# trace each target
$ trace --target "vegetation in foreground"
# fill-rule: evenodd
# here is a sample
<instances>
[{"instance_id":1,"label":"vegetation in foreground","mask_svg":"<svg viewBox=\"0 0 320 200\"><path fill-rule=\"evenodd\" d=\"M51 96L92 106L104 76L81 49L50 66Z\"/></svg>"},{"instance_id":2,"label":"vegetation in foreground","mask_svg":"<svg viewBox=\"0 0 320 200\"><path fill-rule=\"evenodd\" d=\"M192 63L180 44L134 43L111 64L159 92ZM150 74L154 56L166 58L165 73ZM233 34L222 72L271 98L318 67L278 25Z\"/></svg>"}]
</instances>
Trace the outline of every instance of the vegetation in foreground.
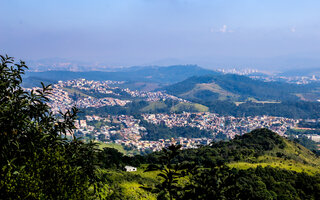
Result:
<instances>
[{"instance_id":1,"label":"vegetation in foreground","mask_svg":"<svg viewBox=\"0 0 320 200\"><path fill-rule=\"evenodd\" d=\"M14 63L14 59L7 56L1 56L0 71L0 171L0 199L87 199L96 197L99 181L97 167L94 157L96 150L93 142L85 143L75 138L71 140L66 140L65 135L74 128L73 123L77 112L76 108L62 114L59 119L52 115L49 108L46 104L47 99L46 96L50 91L49 87L43 85L42 89L29 93L24 91L21 87L22 80L21 75L23 74L26 67L24 62Z\"/></svg>"},{"instance_id":2,"label":"vegetation in foreground","mask_svg":"<svg viewBox=\"0 0 320 200\"><path fill-rule=\"evenodd\" d=\"M170 146L162 151L149 154L145 156L136 156L132 157L124 155L115 149L106 147L98 149L96 143L90 142L86 143L75 138L66 139L65 135L74 128L73 121L76 117L77 109L63 113L59 117L53 116L45 102L47 101L46 95L50 92L50 88L43 85L42 89L32 93L25 92L20 86L22 82L21 75L26 67L23 62L14 63L13 58L1 56L0 75L0 199L317 199L320 195L319 157L299 144L285 139L266 129L259 129L238 137L230 141L222 141L196 149L180 150L180 146ZM124 172L123 167L127 165L139 167L137 172Z\"/></svg>"}]
</instances>

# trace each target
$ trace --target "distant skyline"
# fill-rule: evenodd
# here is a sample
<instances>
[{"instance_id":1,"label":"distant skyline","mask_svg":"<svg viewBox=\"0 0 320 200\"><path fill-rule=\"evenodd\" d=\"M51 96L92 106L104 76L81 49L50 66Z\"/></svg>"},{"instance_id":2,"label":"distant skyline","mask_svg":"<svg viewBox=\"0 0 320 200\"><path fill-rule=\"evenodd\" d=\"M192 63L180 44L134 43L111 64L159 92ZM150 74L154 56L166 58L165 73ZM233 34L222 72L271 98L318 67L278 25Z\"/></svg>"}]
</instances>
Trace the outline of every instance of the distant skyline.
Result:
<instances>
[{"instance_id":1,"label":"distant skyline","mask_svg":"<svg viewBox=\"0 0 320 200\"><path fill-rule=\"evenodd\" d=\"M33 0L2 0L0 8L0 54L5 54L26 60L36 60L50 58L62 58L93 63L97 62L112 66L157 65L184 64L196 64L208 68L231 67L284 69L320 67L320 1L314 0L211 0L95 0L91 1L77 0L57 0L53 1Z\"/></svg>"}]
</instances>

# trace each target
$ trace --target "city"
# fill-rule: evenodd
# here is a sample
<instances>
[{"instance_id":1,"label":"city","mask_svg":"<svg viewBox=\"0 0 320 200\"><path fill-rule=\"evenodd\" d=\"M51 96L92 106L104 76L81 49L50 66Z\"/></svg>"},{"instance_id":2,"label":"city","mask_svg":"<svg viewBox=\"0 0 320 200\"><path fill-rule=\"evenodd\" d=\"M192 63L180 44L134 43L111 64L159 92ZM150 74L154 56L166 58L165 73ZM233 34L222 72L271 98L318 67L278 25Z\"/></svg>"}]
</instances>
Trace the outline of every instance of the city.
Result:
<instances>
[{"instance_id":1,"label":"city","mask_svg":"<svg viewBox=\"0 0 320 200\"><path fill-rule=\"evenodd\" d=\"M224 116L210 112L185 112L181 113L142 113L138 119L130 115L109 115L105 118L98 115L87 115L75 121L75 129L73 133L78 137L88 137L95 140L108 143L115 143L142 152L158 151L171 144L181 144L183 148L196 148L200 145L206 145L211 143L215 138L226 139L232 139L237 135L241 135L258 128L267 128L277 133L282 136L286 136L287 130L297 128L300 119L292 119L283 117L265 116L242 117ZM65 112L75 106L79 108L98 108L106 106L124 106L128 103L137 98L152 102L162 101L169 99L181 102L190 102L188 101L160 91L156 92L147 92L118 87L124 81L93 81L81 79L76 80L60 81L52 86L51 94L47 97L51 100L48 103L53 113ZM148 130L141 125L141 120L157 125L163 124L167 127L192 127L210 132L211 136L207 137L191 138L193 137L163 138L156 140L150 140L142 139L143 135L148 134ZM111 95L113 97L107 97L97 98L100 94ZM28 88L27 91L35 90L40 88ZM72 93L79 95L75 99ZM309 135L310 139L318 137Z\"/></svg>"}]
</instances>

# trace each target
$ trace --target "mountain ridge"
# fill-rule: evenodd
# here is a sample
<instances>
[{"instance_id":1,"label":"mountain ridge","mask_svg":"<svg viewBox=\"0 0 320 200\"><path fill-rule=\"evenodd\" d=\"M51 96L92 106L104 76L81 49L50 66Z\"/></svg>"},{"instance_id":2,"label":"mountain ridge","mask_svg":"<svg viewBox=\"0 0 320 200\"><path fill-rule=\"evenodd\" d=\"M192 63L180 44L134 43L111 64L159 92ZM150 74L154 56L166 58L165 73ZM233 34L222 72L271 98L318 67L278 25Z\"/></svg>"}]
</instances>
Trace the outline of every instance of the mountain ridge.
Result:
<instances>
[{"instance_id":1,"label":"mountain ridge","mask_svg":"<svg viewBox=\"0 0 320 200\"><path fill-rule=\"evenodd\" d=\"M252 79L246 76L231 74L219 74L215 75L193 76L183 81L161 88L170 94L173 94L186 99L200 103L207 101L220 100L241 101L245 101L249 98L253 98L259 101L296 101L300 99L297 94L306 92L306 90L312 90L308 85L304 86L280 82L265 82L258 80ZM211 99L207 97L212 97Z\"/></svg>"},{"instance_id":2,"label":"mountain ridge","mask_svg":"<svg viewBox=\"0 0 320 200\"><path fill-rule=\"evenodd\" d=\"M50 79L54 81L75 79L82 78L93 80L101 81L108 80L121 81L144 82L155 82L163 84L170 84L178 82L190 77L190 76L210 74L219 74L219 72L207 69L202 68L196 65L174 65L170 66L162 67L157 66L145 67L139 67L123 68L112 72L100 71L77 72L69 71L56 71L34 72L26 72L25 76L26 82L32 77L39 79Z\"/></svg>"}]
</instances>

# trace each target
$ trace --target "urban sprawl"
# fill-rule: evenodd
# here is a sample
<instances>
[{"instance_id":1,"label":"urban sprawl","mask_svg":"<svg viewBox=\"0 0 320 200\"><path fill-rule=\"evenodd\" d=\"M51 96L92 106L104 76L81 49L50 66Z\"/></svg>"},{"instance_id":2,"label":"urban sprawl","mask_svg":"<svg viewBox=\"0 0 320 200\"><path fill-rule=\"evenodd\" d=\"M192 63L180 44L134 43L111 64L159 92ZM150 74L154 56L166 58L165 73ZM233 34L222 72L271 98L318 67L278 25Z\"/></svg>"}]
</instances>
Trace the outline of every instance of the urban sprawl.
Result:
<instances>
[{"instance_id":1,"label":"urban sprawl","mask_svg":"<svg viewBox=\"0 0 320 200\"><path fill-rule=\"evenodd\" d=\"M91 115L87 115L83 118L75 121L75 129L73 133L80 137L85 137L90 136L91 139L95 139L102 142L119 144L132 149L135 149L141 152L148 151L157 151L173 143L177 144L181 144L183 148L196 148L200 145L210 144L217 135L223 135L227 138L233 138L237 135L241 135L257 128L267 128L285 137L286 130L297 127L299 120L281 117L265 116L244 117L222 116L214 113L206 112L191 113L185 112L179 114L175 113L147 114L141 114L139 119L129 115L107 115L103 117L95 114ZM116 86L125 83L117 81L91 81L83 79L78 80L60 81L52 86L51 94L47 97L51 100L48 103L53 113L64 112L74 106L81 108L97 108L105 106L124 106L133 100L120 98L124 94L132 98L142 98L146 101L163 101L167 99L171 99L181 102L187 102L189 101L161 92L147 92L120 88ZM141 140L143 135L148 134L148 130L140 124L141 120L157 125L163 124L169 128L176 127L194 127L203 130L210 131L213 137L189 138L178 137L180 138L160 139L156 141ZM110 94L110 97L97 98L89 95L92 93ZM36 90L41 88L27 88L26 91ZM80 98L72 98L71 93L78 96ZM82 93L78 91L88 91Z\"/></svg>"}]
</instances>

